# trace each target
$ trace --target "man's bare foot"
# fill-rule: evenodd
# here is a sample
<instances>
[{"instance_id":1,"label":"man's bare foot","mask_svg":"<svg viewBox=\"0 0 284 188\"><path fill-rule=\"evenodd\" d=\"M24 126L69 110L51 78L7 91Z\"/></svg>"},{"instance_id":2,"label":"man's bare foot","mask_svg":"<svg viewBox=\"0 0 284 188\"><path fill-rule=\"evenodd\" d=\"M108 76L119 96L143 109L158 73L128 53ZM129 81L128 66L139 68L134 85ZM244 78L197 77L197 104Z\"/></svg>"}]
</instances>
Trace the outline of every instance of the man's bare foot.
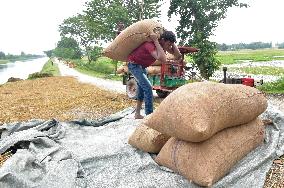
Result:
<instances>
[{"instance_id":1,"label":"man's bare foot","mask_svg":"<svg viewBox=\"0 0 284 188\"><path fill-rule=\"evenodd\" d=\"M135 119L143 119L145 117L139 114L135 114Z\"/></svg>"}]
</instances>

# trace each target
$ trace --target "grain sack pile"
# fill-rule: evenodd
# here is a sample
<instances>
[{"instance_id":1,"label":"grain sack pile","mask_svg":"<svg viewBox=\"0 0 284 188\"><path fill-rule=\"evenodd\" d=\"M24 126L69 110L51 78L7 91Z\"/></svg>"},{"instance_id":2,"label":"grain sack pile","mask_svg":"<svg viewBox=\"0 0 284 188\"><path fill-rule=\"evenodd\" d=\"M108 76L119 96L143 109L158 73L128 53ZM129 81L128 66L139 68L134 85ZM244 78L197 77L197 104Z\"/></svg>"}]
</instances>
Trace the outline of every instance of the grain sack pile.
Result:
<instances>
[{"instance_id":1,"label":"grain sack pile","mask_svg":"<svg viewBox=\"0 0 284 188\"><path fill-rule=\"evenodd\" d=\"M162 25L154 20L150 19L146 19L137 22L131 25L122 31L107 48L104 49L103 54L105 56L110 58L114 60L123 61L127 61L127 58L130 53L139 46L143 43L150 40L149 37L152 34L156 34L158 38L159 38L162 33L163 33L164 29Z\"/></svg>"},{"instance_id":2,"label":"grain sack pile","mask_svg":"<svg viewBox=\"0 0 284 188\"><path fill-rule=\"evenodd\" d=\"M191 181L203 186L210 186L227 174L232 167L241 159L263 142L264 134L264 125L258 116L266 110L267 106L267 102L265 96L255 88L242 85L235 85L205 82L184 85L173 92L162 102L156 110L143 121L143 124L163 134L171 136L171 137L162 148L155 161L160 165L165 166L182 175Z\"/></svg>"}]
</instances>

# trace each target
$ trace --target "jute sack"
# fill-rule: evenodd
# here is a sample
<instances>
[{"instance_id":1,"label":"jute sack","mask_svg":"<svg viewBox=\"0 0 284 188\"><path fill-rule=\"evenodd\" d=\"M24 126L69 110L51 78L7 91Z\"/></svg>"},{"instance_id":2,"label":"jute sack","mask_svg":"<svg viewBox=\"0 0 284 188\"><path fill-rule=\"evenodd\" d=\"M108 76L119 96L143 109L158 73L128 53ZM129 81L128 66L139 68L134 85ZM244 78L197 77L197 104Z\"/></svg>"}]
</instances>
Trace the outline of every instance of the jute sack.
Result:
<instances>
[{"instance_id":1,"label":"jute sack","mask_svg":"<svg viewBox=\"0 0 284 188\"><path fill-rule=\"evenodd\" d=\"M142 124L138 126L134 132L130 137L128 141L129 144L137 148L146 152L153 153L158 153L170 137L157 131L150 128Z\"/></svg>"},{"instance_id":2,"label":"jute sack","mask_svg":"<svg viewBox=\"0 0 284 188\"><path fill-rule=\"evenodd\" d=\"M124 66L120 66L117 70L116 72L117 74L121 74L124 73Z\"/></svg>"},{"instance_id":3,"label":"jute sack","mask_svg":"<svg viewBox=\"0 0 284 188\"><path fill-rule=\"evenodd\" d=\"M178 59L175 55L168 53L166 55L167 60L177 60Z\"/></svg>"},{"instance_id":4,"label":"jute sack","mask_svg":"<svg viewBox=\"0 0 284 188\"><path fill-rule=\"evenodd\" d=\"M155 160L160 165L162 165L167 167L182 175L188 179L202 186L210 186L227 174L232 167L252 150L261 144L264 138L264 127L262 122L259 118L250 123L225 129L221 131L206 141L197 143L182 141L175 138L174 137L170 138L161 150Z\"/></svg>"},{"instance_id":5,"label":"jute sack","mask_svg":"<svg viewBox=\"0 0 284 188\"><path fill-rule=\"evenodd\" d=\"M158 60L157 60L150 66L158 66L162 65L162 62Z\"/></svg>"},{"instance_id":6,"label":"jute sack","mask_svg":"<svg viewBox=\"0 0 284 188\"><path fill-rule=\"evenodd\" d=\"M168 53L166 53L166 59L169 60L175 60L178 58L172 54ZM154 66L162 65L162 62L158 60L157 60L151 65Z\"/></svg>"},{"instance_id":7,"label":"jute sack","mask_svg":"<svg viewBox=\"0 0 284 188\"><path fill-rule=\"evenodd\" d=\"M147 67L147 73L151 75L161 74L161 66L151 66Z\"/></svg>"},{"instance_id":8,"label":"jute sack","mask_svg":"<svg viewBox=\"0 0 284 188\"><path fill-rule=\"evenodd\" d=\"M164 30L161 24L151 19L146 19L137 22L131 25L121 32L108 47L103 50L103 55L112 59L122 61L127 61L127 58L130 53L140 45L144 42L148 41L149 39L149 35L152 34L156 34L159 38L163 31Z\"/></svg>"},{"instance_id":9,"label":"jute sack","mask_svg":"<svg viewBox=\"0 0 284 188\"><path fill-rule=\"evenodd\" d=\"M116 72L118 74L128 73L128 66L127 65L123 65L119 67Z\"/></svg>"},{"instance_id":10,"label":"jute sack","mask_svg":"<svg viewBox=\"0 0 284 188\"><path fill-rule=\"evenodd\" d=\"M208 82L197 82L181 86L165 98L155 111L144 119L144 124L162 133L187 141L198 142L206 140L219 131L225 128L243 124L250 122L263 112L264 112L267 107L267 101L264 95L258 90L252 87L238 84L227 84Z\"/></svg>"}]
</instances>

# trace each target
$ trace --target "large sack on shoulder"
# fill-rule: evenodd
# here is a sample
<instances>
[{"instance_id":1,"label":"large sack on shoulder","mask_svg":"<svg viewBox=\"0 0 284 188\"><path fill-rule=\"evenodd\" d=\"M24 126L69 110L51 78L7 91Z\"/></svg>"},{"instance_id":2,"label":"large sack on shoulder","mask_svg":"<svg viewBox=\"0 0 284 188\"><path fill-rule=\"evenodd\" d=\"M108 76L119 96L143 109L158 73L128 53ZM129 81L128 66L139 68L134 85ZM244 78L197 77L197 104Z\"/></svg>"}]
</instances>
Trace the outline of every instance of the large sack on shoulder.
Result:
<instances>
[{"instance_id":1,"label":"large sack on shoulder","mask_svg":"<svg viewBox=\"0 0 284 188\"><path fill-rule=\"evenodd\" d=\"M152 34L156 34L159 38L162 33L164 29L163 29L162 25L154 20L150 19L146 19L137 22L131 25L121 32L107 48L103 50L103 55L115 60L123 61L127 61L127 58L130 53L139 46L143 43L149 40L149 35Z\"/></svg>"},{"instance_id":2,"label":"large sack on shoulder","mask_svg":"<svg viewBox=\"0 0 284 188\"><path fill-rule=\"evenodd\" d=\"M165 166L182 175L188 179L202 186L210 186L227 174L234 165L251 151L262 143L264 138L264 125L260 119L256 119L250 123L225 129L221 131L206 141L197 143L182 141L173 137L167 141L155 160L159 164Z\"/></svg>"},{"instance_id":3,"label":"large sack on shoulder","mask_svg":"<svg viewBox=\"0 0 284 188\"><path fill-rule=\"evenodd\" d=\"M170 137L146 126L142 124L138 126L134 132L130 137L128 141L129 144L137 148L146 152L153 153L158 153Z\"/></svg>"},{"instance_id":4,"label":"large sack on shoulder","mask_svg":"<svg viewBox=\"0 0 284 188\"><path fill-rule=\"evenodd\" d=\"M248 123L264 112L267 107L267 101L264 95L258 90L252 87L238 84L227 84L208 82L198 82L184 85L175 90L166 98L162 102L154 112L145 118L144 124L160 132L186 141L197 142L206 140L219 131L225 128Z\"/></svg>"}]
</instances>

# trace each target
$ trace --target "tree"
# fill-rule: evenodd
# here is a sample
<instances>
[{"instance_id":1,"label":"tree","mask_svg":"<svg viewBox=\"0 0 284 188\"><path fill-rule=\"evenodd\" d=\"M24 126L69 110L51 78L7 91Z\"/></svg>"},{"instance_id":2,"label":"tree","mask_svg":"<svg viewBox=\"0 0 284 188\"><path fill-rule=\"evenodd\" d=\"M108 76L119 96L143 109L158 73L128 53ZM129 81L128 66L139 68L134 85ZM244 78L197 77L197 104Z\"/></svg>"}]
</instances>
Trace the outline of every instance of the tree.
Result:
<instances>
[{"instance_id":1,"label":"tree","mask_svg":"<svg viewBox=\"0 0 284 188\"><path fill-rule=\"evenodd\" d=\"M55 56L65 58L76 59L81 58L82 54L81 50L79 46L79 45L76 40L72 38L62 37L60 41L57 43L57 47L54 50L54 52Z\"/></svg>"},{"instance_id":2,"label":"tree","mask_svg":"<svg viewBox=\"0 0 284 188\"><path fill-rule=\"evenodd\" d=\"M100 57L103 49L101 48L103 47L95 46L94 47L93 46L91 50L90 48L90 59L91 61L95 61L99 58L97 57Z\"/></svg>"},{"instance_id":3,"label":"tree","mask_svg":"<svg viewBox=\"0 0 284 188\"><path fill-rule=\"evenodd\" d=\"M226 13L229 7L237 6L242 7L247 7L247 4L239 3L239 0L171 0L168 15L170 19L173 14L180 15L179 24L177 28L177 34L181 41L180 43L196 47L200 49L200 51L193 55L193 59L196 64L200 70L201 75L207 80L214 72L219 67L220 63L215 57L217 52L216 43L209 41L209 37L213 34L214 29L218 26L218 22L226 17Z\"/></svg>"},{"instance_id":4,"label":"tree","mask_svg":"<svg viewBox=\"0 0 284 188\"><path fill-rule=\"evenodd\" d=\"M135 0L93 0L86 3L86 9L84 12L88 19L87 26L92 29L91 32L95 33L94 36L97 40L102 40L106 42L113 40L117 36L119 24L123 24L125 28L126 27L142 19L156 18L160 16L160 12L159 7L162 6L158 3L162 0L141 0L143 1ZM116 73L117 65L118 61L115 61L115 75Z\"/></svg>"},{"instance_id":5,"label":"tree","mask_svg":"<svg viewBox=\"0 0 284 188\"><path fill-rule=\"evenodd\" d=\"M47 50L49 51L44 51L44 53L45 53L47 57L51 58L52 56L53 50Z\"/></svg>"},{"instance_id":6,"label":"tree","mask_svg":"<svg viewBox=\"0 0 284 188\"><path fill-rule=\"evenodd\" d=\"M278 45L279 50L280 49L284 49L284 42L279 44Z\"/></svg>"},{"instance_id":7,"label":"tree","mask_svg":"<svg viewBox=\"0 0 284 188\"><path fill-rule=\"evenodd\" d=\"M88 58L88 62L90 63L92 59L91 57L92 49L93 49L91 45L94 43L94 44L98 44L100 40L98 34L98 27L93 25L92 26L90 25L86 16L82 14L77 14L79 15L75 16L65 19L61 25L59 27L60 32L61 36L70 37L74 38L79 42L81 46L83 46L86 52L86 54Z\"/></svg>"},{"instance_id":8,"label":"tree","mask_svg":"<svg viewBox=\"0 0 284 188\"><path fill-rule=\"evenodd\" d=\"M0 59L5 59L5 55L6 56L4 52L0 51Z\"/></svg>"},{"instance_id":9,"label":"tree","mask_svg":"<svg viewBox=\"0 0 284 188\"><path fill-rule=\"evenodd\" d=\"M135 22L143 19L156 18L160 17L160 13L159 9L161 6L160 2L163 2L160 0L126 0L122 2L124 2L124 6L127 7L129 17L134 18L131 20Z\"/></svg>"},{"instance_id":10,"label":"tree","mask_svg":"<svg viewBox=\"0 0 284 188\"><path fill-rule=\"evenodd\" d=\"M84 12L88 18L91 28L97 28L98 34L99 34L98 38L106 41L110 41L116 37L117 25L119 23L123 23L126 27L136 22L141 19L157 18L160 14L159 6L162 6L158 3L162 0L145 0L141 2L137 0L93 0L86 3L86 9Z\"/></svg>"}]
</instances>

